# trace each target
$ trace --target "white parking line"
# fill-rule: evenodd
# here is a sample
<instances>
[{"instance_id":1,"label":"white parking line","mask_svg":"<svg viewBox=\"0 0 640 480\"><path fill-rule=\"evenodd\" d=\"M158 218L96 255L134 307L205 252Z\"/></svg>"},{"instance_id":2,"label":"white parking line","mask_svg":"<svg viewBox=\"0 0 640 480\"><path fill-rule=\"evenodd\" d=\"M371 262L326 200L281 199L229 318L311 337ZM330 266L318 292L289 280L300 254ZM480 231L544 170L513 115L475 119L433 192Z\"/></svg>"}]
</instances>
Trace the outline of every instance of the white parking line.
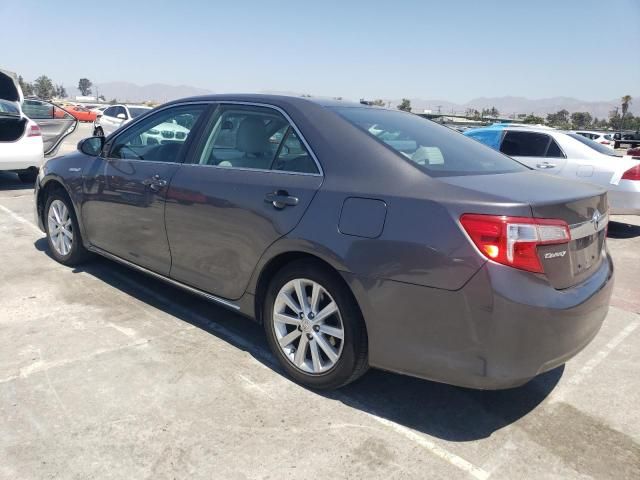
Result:
<instances>
[{"instance_id":1,"label":"white parking line","mask_svg":"<svg viewBox=\"0 0 640 480\"><path fill-rule=\"evenodd\" d=\"M358 409L370 418L401 435L474 478L478 480L488 480L490 473L438 445L425 435L379 416L368 412L363 408ZM238 334L221 325L217 324L200 314L182 306L174 304L169 305L181 314L196 320L222 336L233 341L237 345L257 356L270 365L274 365L269 355ZM19 374L0 380L0 384L27 377L31 374L77 361L79 359L73 359L43 364L39 362L21 370ZM165 304L171 303L166 297L116 272L111 272L112 275L142 291L147 295ZM42 233L37 226L6 207L0 205L0 209L17 222L27 225L40 234ZM150 339L142 339L114 349L100 350L92 353L88 358L98 355L132 347L140 346L148 343ZM247 384L258 388L268 395L261 387L244 376L240 375L241 379ZM256 359L255 364L268 368Z\"/></svg>"},{"instance_id":2,"label":"white parking line","mask_svg":"<svg viewBox=\"0 0 640 480\"><path fill-rule=\"evenodd\" d=\"M580 385L591 372L621 343L640 325L640 322L634 321L626 326L622 331L606 344L604 348L599 351L590 359L585 363L581 369L568 379L568 381L560 388L555 390L549 398L550 403L562 402L566 397L567 393L574 387Z\"/></svg>"},{"instance_id":3,"label":"white parking line","mask_svg":"<svg viewBox=\"0 0 640 480\"><path fill-rule=\"evenodd\" d=\"M33 230L37 232L42 236L42 231L35 225L30 221L17 214L11 210L0 204L0 210L6 213L16 221L20 223L29 226Z\"/></svg>"}]
</instances>

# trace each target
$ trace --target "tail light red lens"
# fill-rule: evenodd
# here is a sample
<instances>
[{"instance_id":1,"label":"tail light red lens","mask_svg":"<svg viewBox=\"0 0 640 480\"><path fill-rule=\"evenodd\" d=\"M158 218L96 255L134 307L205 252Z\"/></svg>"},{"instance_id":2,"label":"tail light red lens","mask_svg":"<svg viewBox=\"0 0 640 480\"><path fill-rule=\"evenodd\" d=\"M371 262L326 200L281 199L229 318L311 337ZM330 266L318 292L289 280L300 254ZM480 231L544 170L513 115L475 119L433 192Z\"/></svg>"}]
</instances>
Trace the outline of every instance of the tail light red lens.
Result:
<instances>
[{"instance_id":1,"label":"tail light red lens","mask_svg":"<svg viewBox=\"0 0 640 480\"><path fill-rule=\"evenodd\" d=\"M640 162L639 164L625 171L622 177L623 180L636 180L636 181L640 180Z\"/></svg>"},{"instance_id":2,"label":"tail light red lens","mask_svg":"<svg viewBox=\"0 0 640 480\"><path fill-rule=\"evenodd\" d=\"M609 141L606 140L599 142L604 145L609 145L610 143Z\"/></svg>"},{"instance_id":3,"label":"tail light red lens","mask_svg":"<svg viewBox=\"0 0 640 480\"><path fill-rule=\"evenodd\" d=\"M32 137L41 136L41 130L39 126L37 125L31 125L28 130L27 137Z\"/></svg>"},{"instance_id":4,"label":"tail light red lens","mask_svg":"<svg viewBox=\"0 0 640 480\"><path fill-rule=\"evenodd\" d=\"M461 216L460 221L465 230L482 254L489 259L499 263L523 270L539 273L544 273L536 248L540 245L568 243L571 239L569 228L566 222L561 220L520 217L499 216L476 214L465 214Z\"/></svg>"}]
</instances>

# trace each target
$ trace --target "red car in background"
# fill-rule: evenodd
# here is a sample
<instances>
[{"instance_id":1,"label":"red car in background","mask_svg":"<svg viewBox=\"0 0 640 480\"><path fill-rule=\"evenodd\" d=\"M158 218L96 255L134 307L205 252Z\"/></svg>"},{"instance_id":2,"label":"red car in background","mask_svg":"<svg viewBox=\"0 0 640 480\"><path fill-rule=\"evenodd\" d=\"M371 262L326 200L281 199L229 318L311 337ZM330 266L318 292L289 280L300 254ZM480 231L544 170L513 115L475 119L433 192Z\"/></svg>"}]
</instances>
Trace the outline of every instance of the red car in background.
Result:
<instances>
[{"instance_id":1,"label":"red car in background","mask_svg":"<svg viewBox=\"0 0 640 480\"><path fill-rule=\"evenodd\" d=\"M630 155L634 157L640 157L640 147L635 147L633 148L629 148L626 153L628 154L626 155Z\"/></svg>"},{"instance_id":2,"label":"red car in background","mask_svg":"<svg viewBox=\"0 0 640 480\"><path fill-rule=\"evenodd\" d=\"M79 121L84 122L94 122L97 116L96 112L90 110L84 107L78 106L74 106L70 105L72 106L65 107L65 110L72 115Z\"/></svg>"}]
</instances>

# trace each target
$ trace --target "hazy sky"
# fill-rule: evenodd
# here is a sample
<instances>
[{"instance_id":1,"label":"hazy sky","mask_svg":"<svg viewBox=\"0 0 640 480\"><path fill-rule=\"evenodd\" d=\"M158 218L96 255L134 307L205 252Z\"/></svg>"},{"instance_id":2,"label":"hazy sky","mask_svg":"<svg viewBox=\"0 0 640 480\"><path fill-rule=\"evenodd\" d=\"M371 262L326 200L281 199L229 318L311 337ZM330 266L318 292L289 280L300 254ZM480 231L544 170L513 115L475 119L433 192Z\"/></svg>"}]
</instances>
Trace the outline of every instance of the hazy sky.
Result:
<instances>
[{"instance_id":1,"label":"hazy sky","mask_svg":"<svg viewBox=\"0 0 640 480\"><path fill-rule=\"evenodd\" d=\"M22 74L29 81L44 73L68 87L75 86L82 75L97 83L120 80L139 84L162 83L197 86L219 92L247 92L278 90L354 98L397 98L403 96L465 102L475 97L512 95L532 98L568 96L589 100L608 100L625 94L640 95L640 0L512 0L458 1L396 0L246 1L242 0L178 1L90 1L0 0L0 67Z\"/></svg>"}]
</instances>

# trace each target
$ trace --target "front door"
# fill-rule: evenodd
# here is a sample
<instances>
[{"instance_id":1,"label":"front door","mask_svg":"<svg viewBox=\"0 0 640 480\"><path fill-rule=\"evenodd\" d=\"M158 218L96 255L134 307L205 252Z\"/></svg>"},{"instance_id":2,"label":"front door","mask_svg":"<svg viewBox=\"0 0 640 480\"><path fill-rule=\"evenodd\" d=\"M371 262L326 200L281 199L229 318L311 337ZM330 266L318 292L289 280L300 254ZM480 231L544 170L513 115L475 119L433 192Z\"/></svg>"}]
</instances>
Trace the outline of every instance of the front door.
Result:
<instances>
[{"instance_id":1,"label":"front door","mask_svg":"<svg viewBox=\"0 0 640 480\"><path fill-rule=\"evenodd\" d=\"M81 212L88 240L93 245L124 259L159 273L167 275L170 269L171 257L167 240L164 218L168 186L182 161L188 144L189 133L206 108L205 104L190 104L163 109L126 129L105 145L102 156L95 158L85 171L84 196Z\"/></svg>"},{"instance_id":2,"label":"front door","mask_svg":"<svg viewBox=\"0 0 640 480\"><path fill-rule=\"evenodd\" d=\"M224 298L237 299L242 295L261 256L272 243L295 228L322 182L320 169L301 136L279 111L266 107L242 105L220 105L208 123L190 163L182 165L176 173L167 192L166 223L172 258L171 278Z\"/></svg>"},{"instance_id":3,"label":"front door","mask_svg":"<svg viewBox=\"0 0 640 480\"><path fill-rule=\"evenodd\" d=\"M41 130L45 155L50 156L55 154L63 139L72 133L76 129L78 121L69 112L58 106L46 101L34 99L25 99L22 105L22 109L24 114L37 123Z\"/></svg>"}]
</instances>

